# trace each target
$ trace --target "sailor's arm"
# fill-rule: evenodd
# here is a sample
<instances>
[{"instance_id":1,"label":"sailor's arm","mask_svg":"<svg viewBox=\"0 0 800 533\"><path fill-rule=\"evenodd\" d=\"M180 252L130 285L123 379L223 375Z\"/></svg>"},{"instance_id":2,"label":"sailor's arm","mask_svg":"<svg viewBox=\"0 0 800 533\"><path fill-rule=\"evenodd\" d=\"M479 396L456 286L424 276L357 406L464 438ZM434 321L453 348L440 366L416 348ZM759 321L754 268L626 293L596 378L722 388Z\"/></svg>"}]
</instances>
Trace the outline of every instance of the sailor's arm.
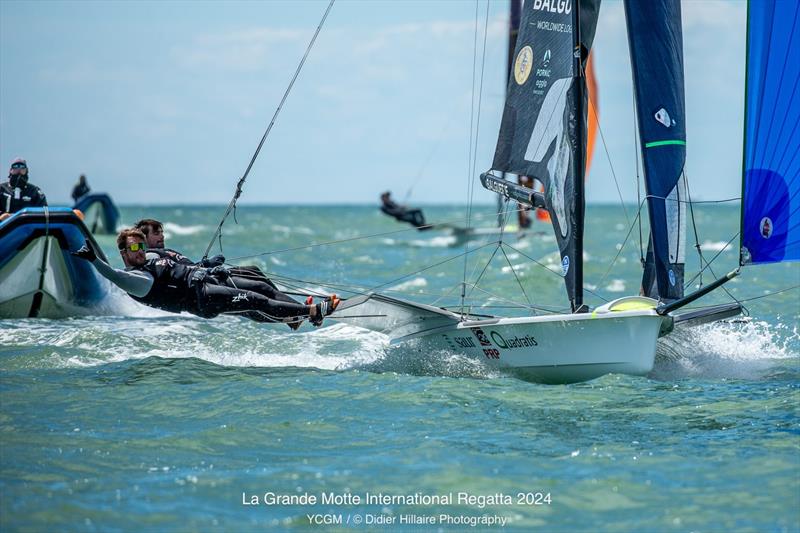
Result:
<instances>
[{"instance_id":1,"label":"sailor's arm","mask_svg":"<svg viewBox=\"0 0 800 533\"><path fill-rule=\"evenodd\" d=\"M152 276L147 272L139 270L123 270L113 268L98 257L91 262L101 275L119 287L125 292L138 297L143 297L147 295L152 287L154 280Z\"/></svg>"}]
</instances>

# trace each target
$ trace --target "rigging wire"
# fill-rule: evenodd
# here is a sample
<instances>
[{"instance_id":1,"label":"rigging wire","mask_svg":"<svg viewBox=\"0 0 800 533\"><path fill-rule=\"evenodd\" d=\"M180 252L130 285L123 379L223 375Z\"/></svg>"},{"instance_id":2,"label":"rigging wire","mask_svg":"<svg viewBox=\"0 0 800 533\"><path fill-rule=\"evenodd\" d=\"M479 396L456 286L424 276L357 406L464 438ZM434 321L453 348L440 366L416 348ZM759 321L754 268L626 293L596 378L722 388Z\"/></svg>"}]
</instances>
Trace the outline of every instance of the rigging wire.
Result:
<instances>
[{"instance_id":1,"label":"rigging wire","mask_svg":"<svg viewBox=\"0 0 800 533\"><path fill-rule=\"evenodd\" d=\"M477 117L473 129L473 118L475 114L475 90L477 66L477 50L479 0L476 0L475 26L473 56L472 90L470 127L470 143L467 182L467 196L468 200L466 222L467 231L470 229L472 208L474 193L474 177L476 164L480 119L480 111L482 100L483 79L485 69L486 43L488 35L489 1L487 0L481 63L480 79L479 83L477 109ZM466 289L467 253L464 258L461 299L463 307ZM465 252L469 244L465 243Z\"/></svg>"},{"instance_id":2,"label":"rigging wire","mask_svg":"<svg viewBox=\"0 0 800 533\"><path fill-rule=\"evenodd\" d=\"M597 112L598 105L595 104L591 94L587 90L587 97L592 104L591 106L587 106L592 110L598 130L600 134L601 142L603 146L609 166L618 194L623 212L626 219L626 223L630 225L630 220L626 206L623 197L621 189L613 164L603 132L600 121L600 118Z\"/></svg>"},{"instance_id":3,"label":"rigging wire","mask_svg":"<svg viewBox=\"0 0 800 533\"><path fill-rule=\"evenodd\" d=\"M331 0L321 19L293 76L286 90L247 167L242 177L238 180L234 194L207 247L202 258L206 259L216 239L219 238L220 249L222 249L222 228L230 213L234 211L234 221L235 215L236 203L242 192L242 188L265 142L274 125L277 118L309 54L334 4L335 0Z\"/></svg>"},{"instance_id":4,"label":"rigging wire","mask_svg":"<svg viewBox=\"0 0 800 533\"><path fill-rule=\"evenodd\" d=\"M641 215L641 208L642 204L641 191L640 157L640 151L638 133L636 124L637 122L637 113L635 99L635 95L632 100L633 114L633 134L635 145L634 155L636 180L637 199L637 203L639 203L639 210L637 214L639 239L640 263L643 269L645 264L643 241L643 233Z\"/></svg>"},{"instance_id":5,"label":"rigging wire","mask_svg":"<svg viewBox=\"0 0 800 533\"><path fill-rule=\"evenodd\" d=\"M267 251L256 254L232 257L225 262L232 264L233 261L237 261L287 252L297 251L305 249L310 249L323 246L332 245L359 240L367 239L408 232L418 232L419 228L414 227L407 228L351 237L329 241L327 241L288 248ZM460 222L461 218L422 226L427 229L456 229L453 224ZM496 217L498 213L485 214L483 218ZM469 237L469 231L465 233ZM515 212L519 211L519 209L510 212ZM453 235L457 236L457 233Z\"/></svg>"}]
</instances>

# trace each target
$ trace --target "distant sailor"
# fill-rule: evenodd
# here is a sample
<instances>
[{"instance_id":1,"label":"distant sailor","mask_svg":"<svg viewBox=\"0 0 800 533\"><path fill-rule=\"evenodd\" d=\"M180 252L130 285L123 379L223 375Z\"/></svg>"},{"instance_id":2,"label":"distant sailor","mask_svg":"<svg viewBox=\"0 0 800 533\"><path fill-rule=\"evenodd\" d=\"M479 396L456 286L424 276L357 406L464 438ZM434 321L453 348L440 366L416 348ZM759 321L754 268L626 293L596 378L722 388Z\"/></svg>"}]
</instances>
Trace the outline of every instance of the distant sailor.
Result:
<instances>
[{"instance_id":1,"label":"distant sailor","mask_svg":"<svg viewBox=\"0 0 800 533\"><path fill-rule=\"evenodd\" d=\"M380 208L382 212L400 221L409 223L421 230L428 229L432 226L427 225L421 209L411 209L405 206L400 205L391 199L391 192L386 190L380 197L382 204Z\"/></svg>"},{"instance_id":2,"label":"distant sailor","mask_svg":"<svg viewBox=\"0 0 800 533\"><path fill-rule=\"evenodd\" d=\"M0 184L0 220L6 219L13 213L27 207L40 207L47 206L46 197L39 188L28 182L28 169L25 159L17 158L12 163L10 168L7 182Z\"/></svg>"},{"instance_id":3,"label":"distant sailor","mask_svg":"<svg viewBox=\"0 0 800 533\"><path fill-rule=\"evenodd\" d=\"M91 262L99 273L121 288L136 300L146 305L176 313L185 311L204 318L212 318L222 313L238 314L264 322L285 322L294 330L306 316L314 326L319 326L336 308L340 301L335 294L315 305L308 305L271 298L251 289L255 286L237 287L238 282L222 267L206 268L195 265L181 264L167 257L148 260L146 256L145 236L140 230L126 229L117 236L117 243L126 270L114 269L98 257L89 241L80 249L72 254Z\"/></svg>"},{"instance_id":4,"label":"distant sailor","mask_svg":"<svg viewBox=\"0 0 800 533\"><path fill-rule=\"evenodd\" d=\"M84 196L90 192L90 188L88 185L85 174L81 174L79 177L79 180L75 185L71 194L72 199L77 202L80 198Z\"/></svg>"}]
</instances>

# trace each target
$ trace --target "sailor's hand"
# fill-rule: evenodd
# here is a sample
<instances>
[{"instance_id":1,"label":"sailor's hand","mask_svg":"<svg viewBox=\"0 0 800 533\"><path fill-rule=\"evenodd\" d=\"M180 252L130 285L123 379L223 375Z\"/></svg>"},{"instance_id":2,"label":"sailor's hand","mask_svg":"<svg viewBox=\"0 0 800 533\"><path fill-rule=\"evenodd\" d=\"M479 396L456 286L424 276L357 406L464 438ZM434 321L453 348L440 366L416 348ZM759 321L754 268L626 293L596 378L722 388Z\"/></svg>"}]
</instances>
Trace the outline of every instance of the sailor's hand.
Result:
<instances>
[{"instance_id":1,"label":"sailor's hand","mask_svg":"<svg viewBox=\"0 0 800 533\"><path fill-rule=\"evenodd\" d=\"M12 215L9 213L3 213L1 214L0 215L0 221L4 220L10 217Z\"/></svg>"},{"instance_id":2,"label":"sailor's hand","mask_svg":"<svg viewBox=\"0 0 800 533\"><path fill-rule=\"evenodd\" d=\"M225 257L220 254L214 256L210 258L203 258L200 263L202 267L215 267L222 266L225 262Z\"/></svg>"},{"instance_id":3,"label":"sailor's hand","mask_svg":"<svg viewBox=\"0 0 800 533\"><path fill-rule=\"evenodd\" d=\"M97 257L94 249L90 241L86 240L84 245L76 251L70 253L72 255L88 261L93 262Z\"/></svg>"},{"instance_id":4,"label":"sailor's hand","mask_svg":"<svg viewBox=\"0 0 800 533\"><path fill-rule=\"evenodd\" d=\"M230 277L230 272L226 267L222 266L216 266L209 269L208 272L211 275L216 277L220 279L225 279Z\"/></svg>"}]
</instances>

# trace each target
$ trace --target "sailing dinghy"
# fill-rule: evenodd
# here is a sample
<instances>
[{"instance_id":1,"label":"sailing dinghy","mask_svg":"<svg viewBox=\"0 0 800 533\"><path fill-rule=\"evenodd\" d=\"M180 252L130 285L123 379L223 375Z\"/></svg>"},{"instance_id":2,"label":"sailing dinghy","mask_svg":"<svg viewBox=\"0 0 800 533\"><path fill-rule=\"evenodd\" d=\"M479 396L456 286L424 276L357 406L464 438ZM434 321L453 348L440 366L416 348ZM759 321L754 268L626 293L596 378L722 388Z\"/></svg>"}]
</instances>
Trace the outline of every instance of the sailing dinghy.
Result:
<instances>
[{"instance_id":1,"label":"sailing dinghy","mask_svg":"<svg viewBox=\"0 0 800 533\"><path fill-rule=\"evenodd\" d=\"M440 348L475 357L526 379L545 382L577 382L612 372L641 375L652 371L658 338L670 334L677 323L698 324L737 315L742 311L739 302L697 308L681 314L677 311L737 276L743 265L800 259L800 103L796 97L800 66L797 54L800 13L799 3L776 0L751 2L748 13L748 45L740 268L689 294L684 294L684 247L687 197L683 171L686 145L680 4L678 0L625 1L651 234L642 282L642 295L623 297L591 310L583 303L584 153L586 142L585 60L591 47L600 2L592 1L552 3L532 0L525 3L507 99L492 169L480 176L483 185L508 199L549 211L560 252L563 279L572 312L542 316L509 317L483 316L416 303L374 293L349 299L337 314L347 316L346 309L358 306L359 315L351 323L388 334L393 345L413 341L420 351ZM534 176L545 185L543 193L522 187L493 173Z\"/></svg>"}]
</instances>

